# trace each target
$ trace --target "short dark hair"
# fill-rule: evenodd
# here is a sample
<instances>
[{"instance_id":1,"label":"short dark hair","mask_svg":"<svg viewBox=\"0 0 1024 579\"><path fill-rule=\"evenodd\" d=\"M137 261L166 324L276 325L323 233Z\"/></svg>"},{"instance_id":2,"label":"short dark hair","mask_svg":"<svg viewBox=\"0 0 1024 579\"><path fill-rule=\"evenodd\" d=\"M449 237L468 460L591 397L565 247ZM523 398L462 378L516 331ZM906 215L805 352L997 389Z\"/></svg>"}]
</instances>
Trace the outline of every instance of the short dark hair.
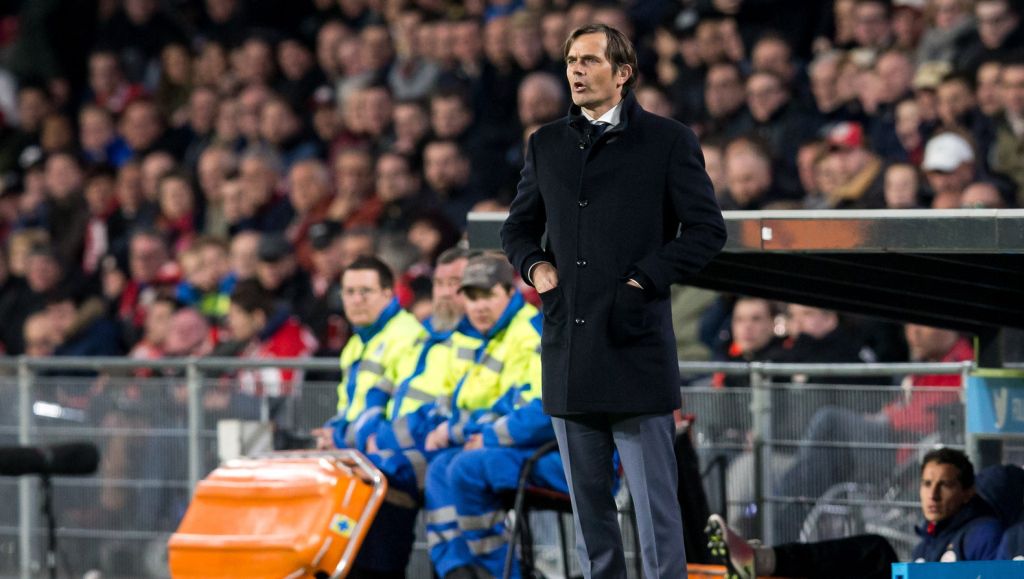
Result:
<instances>
[{"instance_id":1,"label":"short dark hair","mask_svg":"<svg viewBox=\"0 0 1024 579\"><path fill-rule=\"evenodd\" d=\"M436 265L444 265L453 263L461 259L468 259L477 254L478 253L468 249L456 246L445 250L437 258Z\"/></svg>"},{"instance_id":2,"label":"short dark hair","mask_svg":"<svg viewBox=\"0 0 1024 579\"><path fill-rule=\"evenodd\" d=\"M272 295L266 290L255 280L247 280L238 283L230 295L231 304L239 307L246 312L251 314L258 310L268 315L274 311L274 300Z\"/></svg>"},{"instance_id":3,"label":"short dark hair","mask_svg":"<svg viewBox=\"0 0 1024 579\"><path fill-rule=\"evenodd\" d=\"M345 268L342 275L346 272L356 270L372 270L377 272L382 289L392 289L394 285L394 276L389 266L375 256L359 256L350 265Z\"/></svg>"},{"instance_id":4,"label":"short dark hair","mask_svg":"<svg viewBox=\"0 0 1024 579\"><path fill-rule=\"evenodd\" d=\"M607 40L605 57L611 64L613 73L617 73L620 67L624 65L630 66L632 73L625 83L622 88L622 94L636 86L638 70L636 51L632 43L626 35L617 29L605 24L593 23L579 27L572 31L564 43L563 52L563 60L567 58L575 39L584 34L603 33Z\"/></svg>"},{"instance_id":5,"label":"short dark hair","mask_svg":"<svg viewBox=\"0 0 1024 579\"><path fill-rule=\"evenodd\" d=\"M946 447L942 447L929 451L923 458L921 464L921 470L922 474L927 465L931 463L944 464L952 465L958 469L958 480L964 489L968 489L973 488L975 479L974 467L966 455L962 451Z\"/></svg>"}]
</instances>

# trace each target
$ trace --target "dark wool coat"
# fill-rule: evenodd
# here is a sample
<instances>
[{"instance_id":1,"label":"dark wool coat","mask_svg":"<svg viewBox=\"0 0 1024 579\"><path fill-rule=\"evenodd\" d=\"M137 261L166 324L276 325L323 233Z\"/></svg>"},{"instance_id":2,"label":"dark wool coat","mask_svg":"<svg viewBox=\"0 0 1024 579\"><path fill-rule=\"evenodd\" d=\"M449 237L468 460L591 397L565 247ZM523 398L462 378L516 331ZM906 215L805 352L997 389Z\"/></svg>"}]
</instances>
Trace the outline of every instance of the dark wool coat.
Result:
<instances>
[{"instance_id":1,"label":"dark wool coat","mask_svg":"<svg viewBox=\"0 0 1024 579\"><path fill-rule=\"evenodd\" d=\"M553 416L580 413L665 413L680 407L680 385L670 307L669 285L682 282L703 268L720 250L727 239L724 224L695 134L681 123L643 111L630 91L623 99L620 123L593 140L590 124L575 105L567 117L542 127L530 139L518 190L501 233L504 250L525 280L534 264L547 260L557 267L560 286L542 295L544 317L542 347L544 409ZM642 291L625 283L631 276L642 284ZM547 244L540 245L546 228Z\"/></svg>"}]
</instances>

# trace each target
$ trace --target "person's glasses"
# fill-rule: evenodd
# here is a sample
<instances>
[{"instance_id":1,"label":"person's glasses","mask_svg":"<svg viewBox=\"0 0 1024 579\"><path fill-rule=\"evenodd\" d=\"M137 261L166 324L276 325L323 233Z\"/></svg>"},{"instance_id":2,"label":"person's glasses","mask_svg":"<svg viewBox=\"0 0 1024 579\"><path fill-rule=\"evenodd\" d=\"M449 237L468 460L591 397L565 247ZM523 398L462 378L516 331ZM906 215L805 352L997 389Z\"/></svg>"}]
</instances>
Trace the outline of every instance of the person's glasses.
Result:
<instances>
[{"instance_id":1,"label":"person's glasses","mask_svg":"<svg viewBox=\"0 0 1024 579\"><path fill-rule=\"evenodd\" d=\"M341 291L342 296L350 298L360 297L365 299L381 291L379 288L368 288L365 287L361 288L343 288Z\"/></svg>"}]
</instances>

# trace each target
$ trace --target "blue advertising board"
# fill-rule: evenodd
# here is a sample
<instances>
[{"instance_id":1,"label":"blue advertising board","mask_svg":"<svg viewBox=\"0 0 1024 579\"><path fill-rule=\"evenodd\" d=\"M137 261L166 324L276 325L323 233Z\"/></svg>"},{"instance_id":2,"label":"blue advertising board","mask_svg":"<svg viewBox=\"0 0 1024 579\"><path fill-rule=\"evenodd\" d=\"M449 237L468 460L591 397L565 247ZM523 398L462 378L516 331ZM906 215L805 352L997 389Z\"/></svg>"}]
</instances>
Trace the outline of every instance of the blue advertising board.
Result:
<instances>
[{"instance_id":1,"label":"blue advertising board","mask_svg":"<svg viewBox=\"0 0 1024 579\"><path fill-rule=\"evenodd\" d=\"M967 388L967 430L969 434L975 435L1024 434L1024 378L1016 373L1003 376L980 374L968 377Z\"/></svg>"},{"instance_id":2,"label":"blue advertising board","mask_svg":"<svg viewBox=\"0 0 1024 579\"><path fill-rule=\"evenodd\" d=\"M1024 577L1024 561L964 561L951 563L897 563L892 565L892 579L1012 579Z\"/></svg>"}]
</instances>

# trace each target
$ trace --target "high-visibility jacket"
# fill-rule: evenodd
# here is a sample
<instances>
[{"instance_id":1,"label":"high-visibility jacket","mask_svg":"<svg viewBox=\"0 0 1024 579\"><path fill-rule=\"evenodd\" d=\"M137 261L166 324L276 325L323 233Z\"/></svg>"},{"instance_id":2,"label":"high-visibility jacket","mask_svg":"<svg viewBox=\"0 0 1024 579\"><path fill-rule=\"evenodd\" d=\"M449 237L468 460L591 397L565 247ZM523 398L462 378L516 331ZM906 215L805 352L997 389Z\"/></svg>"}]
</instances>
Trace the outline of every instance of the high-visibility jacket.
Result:
<instances>
[{"instance_id":1,"label":"high-visibility jacket","mask_svg":"<svg viewBox=\"0 0 1024 579\"><path fill-rule=\"evenodd\" d=\"M465 360L472 356L473 364L460 378L450 373L449 380L457 378L450 401L446 401L449 415L449 436L451 445L464 444L469 435L480 431L480 425L497 419L493 407L511 391L519 390L523 385L536 381L539 393L540 381L538 376L540 352L540 330L537 321L538 311L524 300L517 290L502 316L485 335L471 328L453 335L454 358Z\"/></svg>"},{"instance_id":2,"label":"high-visibility jacket","mask_svg":"<svg viewBox=\"0 0 1024 579\"><path fill-rule=\"evenodd\" d=\"M367 438L376 435L378 447L386 449L399 450L413 447L412 442L408 440L404 425L407 416L440 398L452 394L446 378L451 363L452 341L451 337L456 329L438 330L434 328L432 318L423 321L421 331L414 343L414 347L398 359L395 372L399 379L385 410L366 422L356 434L356 448L364 451ZM400 423L398 436L403 442L385 442L397 439L392 425L396 420Z\"/></svg>"},{"instance_id":3,"label":"high-visibility jacket","mask_svg":"<svg viewBox=\"0 0 1024 579\"><path fill-rule=\"evenodd\" d=\"M338 414L326 424L333 429L334 442L339 447L352 447L356 444L355 435L359 428L358 422L368 420L377 413L382 412L394 390L397 379L398 360L410 350L423 331L422 325L413 315L401 309L395 298L372 325L354 329L354 333L341 353L340 364L343 376L338 388Z\"/></svg>"},{"instance_id":4,"label":"high-visibility jacket","mask_svg":"<svg viewBox=\"0 0 1024 579\"><path fill-rule=\"evenodd\" d=\"M482 434L485 447L538 447L554 438L553 426L549 415L544 412L541 397L541 360L539 354L531 358L528 377L528 381L509 390L491 407L491 414L498 417L491 422L483 422L478 424L476 428ZM542 317L538 314L533 320L539 327Z\"/></svg>"}]
</instances>

